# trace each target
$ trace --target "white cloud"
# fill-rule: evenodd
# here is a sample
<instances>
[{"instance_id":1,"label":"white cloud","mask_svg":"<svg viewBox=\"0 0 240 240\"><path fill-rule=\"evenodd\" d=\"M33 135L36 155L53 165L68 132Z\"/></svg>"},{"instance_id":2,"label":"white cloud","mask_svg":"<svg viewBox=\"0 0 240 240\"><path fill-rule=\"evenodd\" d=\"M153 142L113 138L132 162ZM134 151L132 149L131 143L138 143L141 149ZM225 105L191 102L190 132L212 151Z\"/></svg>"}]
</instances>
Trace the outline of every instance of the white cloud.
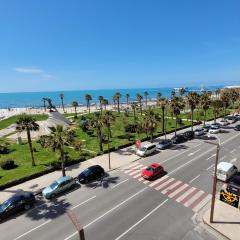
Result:
<instances>
[{"instance_id":1,"label":"white cloud","mask_svg":"<svg viewBox=\"0 0 240 240\"><path fill-rule=\"evenodd\" d=\"M43 74L45 75L41 75L45 78L50 79L54 78L54 76L50 74Z\"/></svg>"},{"instance_id":2,"label":"white cloud","mask_svg":"<svg viewBox=\"0 0 240 240\"><path fill-rule=\"evenodd\" d=\"M39 74L44 72L43 71L43 70L36 68L30 68L18 67L14 69L14 71L22 73Z\"/></svg>"}]
</instances>

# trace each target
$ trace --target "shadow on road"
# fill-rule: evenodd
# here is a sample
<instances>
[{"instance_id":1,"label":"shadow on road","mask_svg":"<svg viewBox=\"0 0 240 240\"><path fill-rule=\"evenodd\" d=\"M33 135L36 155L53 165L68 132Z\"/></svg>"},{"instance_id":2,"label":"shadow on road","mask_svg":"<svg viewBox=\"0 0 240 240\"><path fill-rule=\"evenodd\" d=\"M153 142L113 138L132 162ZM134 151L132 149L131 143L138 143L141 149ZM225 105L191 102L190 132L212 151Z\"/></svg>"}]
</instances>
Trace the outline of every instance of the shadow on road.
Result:
<instances>
[{"instance_id":1,"label":"shadow on road","mask_svg":"<svg viewBox=\"0 0 240 240\"><path fill-rule=\"evenodd\" d=\"M101 187L103 188L107 188L112 184L117 184L119 179L119 177L109 177L109 174L108 176L104 176L104 177L96 181L86 184L85 185L86 187L91 188L97 188Z\"/></svg>"}]
</instances>

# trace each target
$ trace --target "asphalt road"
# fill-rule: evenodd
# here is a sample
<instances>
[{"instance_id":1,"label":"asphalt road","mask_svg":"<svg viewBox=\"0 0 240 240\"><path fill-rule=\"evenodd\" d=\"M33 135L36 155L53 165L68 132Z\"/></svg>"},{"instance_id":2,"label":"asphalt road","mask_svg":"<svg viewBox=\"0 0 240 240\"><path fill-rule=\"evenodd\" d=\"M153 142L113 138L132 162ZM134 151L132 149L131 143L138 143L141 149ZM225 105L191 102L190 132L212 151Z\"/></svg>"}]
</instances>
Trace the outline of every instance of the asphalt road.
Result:
<instances>
[{"instance_id":1,"label":"asphalt road","mask_svg":"<svg viewBox=\"0 0 240 240\"><path fill-rule=\"evenodd\" d=\"M173 240L182 239L186 240L193 239L216 239L220 238L210 234L194 220L196 215L201 211L203 206L209 202L211 194L213 165L215 158L216 147L207 143L202 139L194 139L183 144L175 146L170 149L161 151L151 156L139 160L121 169L112 172L103 180L108 184L104 185L99 181L83 186L78 186L72 191L64 194L51 201L46 201L39 196L38 203L33 209L12 218L0 225L1 240L17 239L22 240L31 239L52 240L59 239L63 240L72 239L79 239L73 226L65 212L69 209L73 210L85 230L86 240L117 240L121 239L132 240ZM240 133L230 128L226 128L224 133L217 134L221 144L219 160L231 161L240 167L239 157L240 153ZM154 162L162 163L167 174L156 180L150 182L142 179L139 174L141 169Z\"/></svg>"}]
</instances>

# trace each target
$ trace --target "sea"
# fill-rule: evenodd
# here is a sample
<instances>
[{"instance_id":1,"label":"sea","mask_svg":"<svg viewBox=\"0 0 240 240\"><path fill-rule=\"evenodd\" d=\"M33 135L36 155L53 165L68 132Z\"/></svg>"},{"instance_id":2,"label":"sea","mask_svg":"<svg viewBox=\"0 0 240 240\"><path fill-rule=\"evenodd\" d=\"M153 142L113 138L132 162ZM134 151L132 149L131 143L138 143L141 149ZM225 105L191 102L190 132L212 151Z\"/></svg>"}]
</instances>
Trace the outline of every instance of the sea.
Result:
<instances>
[{"instance_id":1,"label":"sea","mask_svg":"<svg viewBox=\"0 0 240 240\"><path fill-rule=\"evenodd\" d=\"M77 101L81 105L87 104L84 98L85 94L91 94L92 98L91 104L98 104L98 97L102 96L110 102L108 103L112 103L112 97L116 92L120 92L122 96L120 100L122 103L126 102L125 94L126 96L127 92L130 96L129 101L136 101L136 94L138 93L142 95L146 90L148 93L148 99L151 100L156 99L158 91L165 97L170 97L172 92L173 88L144 88L146 89L138 88L133 89L119 89L85 90L63 91L36 92L29 92L7 93L0 93L0 109L18 108L25 107L42 107L43 103L42 98L46 97L51 99L53 104L56 106L61 106L60 92L64 94L64 104L69 107L73 101ZM188 90L192 90L199 91L204 89L205 90L213 91L220 88L222 88L225 86L212 86L200 87L188 87Z\"/></svg>"}]
</instances>

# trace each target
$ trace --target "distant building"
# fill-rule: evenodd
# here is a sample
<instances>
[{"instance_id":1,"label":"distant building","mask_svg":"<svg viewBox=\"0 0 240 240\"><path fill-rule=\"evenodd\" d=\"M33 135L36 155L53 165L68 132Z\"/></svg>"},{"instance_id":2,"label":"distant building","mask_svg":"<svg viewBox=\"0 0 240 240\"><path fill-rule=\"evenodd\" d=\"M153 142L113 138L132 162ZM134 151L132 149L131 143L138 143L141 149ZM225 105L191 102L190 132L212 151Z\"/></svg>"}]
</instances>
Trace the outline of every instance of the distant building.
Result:
<instances>
[{"instance_id":1,"label":"distant building","mask_svg":"<svg viewBox=\"0 0 240 240\"><path fill-rule=\"evenodd\" d=\"M240 89L240 86L236 86L238 85L234 86L227 86L223 87L226 89Z\"/></svg>"}]
</instances>

